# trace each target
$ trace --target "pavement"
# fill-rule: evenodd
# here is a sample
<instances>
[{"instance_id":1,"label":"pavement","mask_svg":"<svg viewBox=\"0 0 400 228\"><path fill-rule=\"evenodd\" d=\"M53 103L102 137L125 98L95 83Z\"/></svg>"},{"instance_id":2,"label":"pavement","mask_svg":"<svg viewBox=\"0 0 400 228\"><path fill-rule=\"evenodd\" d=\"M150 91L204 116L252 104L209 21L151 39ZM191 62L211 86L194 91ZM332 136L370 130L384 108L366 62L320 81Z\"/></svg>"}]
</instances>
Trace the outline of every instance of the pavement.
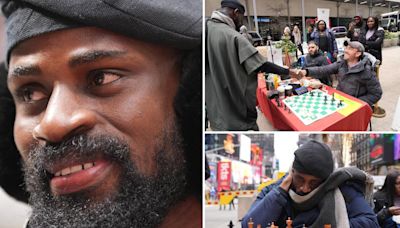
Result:
<instances>
[{"instance_id":1,"label":"pavement","mask_svg":"<svg viewBox=\"0 0 400 228\"><path fill-rule=\"evenodd\" d=\"M237 218L237 205L235 205L236 209L229 210L228 207L224 210L219 210L219 206L217 205L206 205L204 209L205 215L205 222L203 227L222 228L227 228L230 221L232 221L234 225L234 227L241 227L241 225Z\"/></svg>"},{"instance_id":2,"label":"pavement","mask_svg":"<svg viewBox=\"0 0 400 228\"><path fill-rule=\"evenodd\" d=\"M383 60L380 69L379 77L383 93L381 100L379 102L379 106L386 110L386 115L384 118L380 118L372 117L372 131L393 131L392 125L397 103L400 98L400 88L396 87L400 84L400 46L394 46L392 47L383 48L382 54L383 56ZM258 117L257 121L260 131L276 131L273 127L260 111L258 111ZM400 116L395 117L400 119Z\"/></svg>"},{"instance_id":3,"label":"pavement","mask_svg":"<svg viewBox=\"0 0 400 228\"><path fill-rule=\"evenodd\" d=\"M22 228L24 225L28 217L31 210L29 206L27 204L19 202L12 198L7 195L1 187L0 189L0 228Z\"/></svg>"}]
</instances>

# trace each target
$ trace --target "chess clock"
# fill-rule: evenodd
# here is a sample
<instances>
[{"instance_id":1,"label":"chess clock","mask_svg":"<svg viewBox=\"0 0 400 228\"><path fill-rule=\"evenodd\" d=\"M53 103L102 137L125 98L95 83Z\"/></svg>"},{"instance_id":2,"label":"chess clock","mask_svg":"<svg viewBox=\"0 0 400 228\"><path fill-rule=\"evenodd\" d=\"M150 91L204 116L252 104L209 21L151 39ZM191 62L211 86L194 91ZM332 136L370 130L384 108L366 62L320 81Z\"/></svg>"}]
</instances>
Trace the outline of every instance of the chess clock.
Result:
<instances>
[{"instance_id":1,"label":"chess clock","mask_svg":"<svg viewBox=\"0 0 400 228\"><path fill-rule=\"evenodd\" d=\"M308 92L308 89L305 87L300 87L294 90L294 94L299 95L300 95L304 94Z\"/></svg>"}]
</instances>

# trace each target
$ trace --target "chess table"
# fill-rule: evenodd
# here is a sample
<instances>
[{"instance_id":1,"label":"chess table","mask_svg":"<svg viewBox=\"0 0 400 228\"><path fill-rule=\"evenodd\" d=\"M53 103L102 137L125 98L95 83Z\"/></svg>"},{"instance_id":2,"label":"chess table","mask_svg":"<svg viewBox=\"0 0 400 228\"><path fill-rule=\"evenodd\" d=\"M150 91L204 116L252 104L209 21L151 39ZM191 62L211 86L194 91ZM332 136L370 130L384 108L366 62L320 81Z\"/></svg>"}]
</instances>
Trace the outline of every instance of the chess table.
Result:
<instances>
[{"instance_id":1,"label":"chess table","mask_svg":"<svg viewBox=\"0 0 400 228\"><path fill-rule=\"evenodd\" d=\"M258 78L258 86L256 94L259 109L273 126L276 130L303 131L367 131L369 123L372 113L372 109L368 104L356 98L328 86L324 86L327 91L314 90L315 95L311 96L310 92L296 97L296 95L290 97L279 101L279 107L276 99L269 99L264 76L261 74ZM319 101L317 105L313 104L315 101L303 100L306 97L312 100L317 100L318 96L317 92L321 92ZM318 106L317 114L313 114L315 106ZM327 98L326 104L324 104L324 98L326 92ZM334 104L332 104L332 93L335 98ZM338 105L339 100L342 100L342 104Z\"/></svg>"}]
</instances>

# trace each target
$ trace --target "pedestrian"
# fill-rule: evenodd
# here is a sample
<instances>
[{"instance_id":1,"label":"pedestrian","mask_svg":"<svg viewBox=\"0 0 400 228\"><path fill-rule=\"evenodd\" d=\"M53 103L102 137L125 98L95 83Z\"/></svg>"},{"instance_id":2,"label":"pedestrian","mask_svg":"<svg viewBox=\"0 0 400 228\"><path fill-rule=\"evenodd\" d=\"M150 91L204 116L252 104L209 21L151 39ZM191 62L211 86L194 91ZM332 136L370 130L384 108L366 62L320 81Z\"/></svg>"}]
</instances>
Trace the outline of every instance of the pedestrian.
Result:
<instances>
[{"instance_id":1,"label":"pedestrian","mask_svg":"<svg viewBox=\"0 0 400 228\"><path fill-rule=\"evenodd\" d=\"M400 216L400 171L394 170L388 173L385 179L384 184L381 189L377 191L374 195L374 202L375 206L374 210L377 215L378 221L381 227L398 227L398 225L393 221L392 216Z\"/></svg>"},{"instance_id":2,"label":"pedestrian","mask_svg":"<svg viewBox=\"0 0 400 228\"><path fill-rule=\"evenodd\" d=\"M244 25L243 24L240 28L240 34L242 34L248 41L249 39L249 41L253 46L253 42L252 37L248 32L247 27Z\"/></svg>"},{"instance_id":3,"label":"pedestrian","mask_svg":"<svg viewBox=\"0 0 400 228\"><path fill-rule=\"evenodd\" d=\"M334 170L334 164L331 150L326 144L312 140L299 147L294 153L294 160L291 168L287 174L272 186L266 186L261 192L242 220L242 227L247 228L251 218L255 225L259 225L263 226L273 223L279 227L286 227L286 220L291 218L293 227L324 227L325 224L329 224L333 227L372 228L377 228L379 227L375 214L365 199L364 193L367 188L372 191L366 183L367 175L362 171L354 167L350 167Z\"/></svg>"},{"instance_id":4,"label":"pedestrian","mask_svg":"<svg viewBox=\"0 0 400 228\"><path fill-rule=\"evenodd\" d=\"M223 0L221 3L221 8L212 12L211 18L206 23L206 63L205 86L205 98L208 117L211 129L219 131L240 130L258 130L256 105L257 73L261 72L274 73L278 74L285 78L290 74L295 78L297 71L293 70L289 70L267 61L247 39L242 35L238 31L242 24L245 10L244 6L237 0Z\"/></svg>"},{"instance_id":5,"label":"pedestrian","mask_svg":"<svg viewBox=\"0 0 400 228\"><path fill-rule=\"evenodd\" d=\"M344 41L345 48L344 55L344 59L329 65L317 67L311 67L300 71L300 74L319 79L326 78L333 74L337 74L338 84L336 89L366 102L372 107L382 96L382 91L380 83L377 79L367 55L364 55L364 48L362 44L357 41L350 42Z\"/></svg>"},{"instance_id":6,"label":"pedestrian","mask_svg":"<svg viewBox=\"0 0 400 228\"><path fill-rule=\"evenodd\" d=\"M354 20L349 24L349 28L347 33L347 37L351 40L349 41L359 41L360 36L363 32L364 34L365 27L362 19L361 16L356 16L352 19Z\"/></svg>"},{"instance_id":7,"label":"pedestrian","mask_svg":"<svg viewBox=\"0 0 400 228\"><path fill-rule=\"evenodd\" d=\"M302 37L301 32L297 25L295 25L293 29L292 35L293 37L294 42L297 47L297 48L301 53L301 55L305 55L304 54L302 46ZM298 58L298 54L296 50L296 58Z\"/></svg>"},{"instance_id":8,"label":"pedestrian","mask_svg":"<svg viewBox=\"0 0 400 228\"><path fill-rule=\"evenodd\" d=\"M366 27L362 31L359 39L362 44L364 45L365 49L365 51L371 54L382 63L382 48L384 37L384 30L383 28L379 26L379 19L376 17L371 16L367 18L367 23Z\"/></svg>"},{"instance_id":9,"label":"pedestrian","mask_svg":"<svg viewBox=\"0 0 400 228\"><path fill-rule=\"evenodd\" d=\"M335 62L337 57L338 51L337 44L333 32L328 29L324 20L320 20L316 23L317 28L311 35L311 39L313 39L319 47L319 49L325 53L326 51L328 58L332 61L330 62Z\"/></svg>"}]
</instances>

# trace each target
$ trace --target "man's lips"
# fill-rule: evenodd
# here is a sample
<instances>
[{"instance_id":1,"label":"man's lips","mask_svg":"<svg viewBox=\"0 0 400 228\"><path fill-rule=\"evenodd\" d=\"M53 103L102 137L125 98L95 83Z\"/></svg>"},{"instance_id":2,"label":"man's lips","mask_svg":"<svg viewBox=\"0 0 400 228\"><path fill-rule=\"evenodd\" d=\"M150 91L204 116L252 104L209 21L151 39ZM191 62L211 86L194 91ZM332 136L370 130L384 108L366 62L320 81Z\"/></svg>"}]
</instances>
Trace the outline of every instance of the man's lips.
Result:
<instances>
[{"instance_id":1,"label":"man's lips","mask_svg":"<svg viewBox=\"0 0 400 228\"><path fill-rule=\"evenodd\" d=\"M112 163L104 160L97 160L93 162L87 162L80 164L72 165L56 172L54 176L50 182L50 186L53 194L58 195L62 195L69 194L85 190L91 187L97 186L103 182L105 182L107 178L112 172Z\"/></svg>"}]
</instances>

